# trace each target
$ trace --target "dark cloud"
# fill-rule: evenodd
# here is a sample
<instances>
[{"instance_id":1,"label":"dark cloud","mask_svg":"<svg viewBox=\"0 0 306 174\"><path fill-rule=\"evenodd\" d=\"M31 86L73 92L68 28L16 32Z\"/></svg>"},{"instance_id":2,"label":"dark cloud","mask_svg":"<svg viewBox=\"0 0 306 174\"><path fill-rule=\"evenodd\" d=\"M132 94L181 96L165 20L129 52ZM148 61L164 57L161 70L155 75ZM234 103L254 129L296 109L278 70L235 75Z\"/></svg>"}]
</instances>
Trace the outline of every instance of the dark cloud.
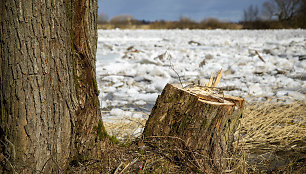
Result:
<instances>
[{"instance_id":1,"label":"dark cloud","mask_svg":"<svg viewBox=\"0 0 306 174\"><path fill-rule=\"evenodd\" d=\"M267 0L98 0L99 6L99 13L103 13L111 17L122 14L129 14L133 16L138 19L153 20L165 19L166 20L175 20L182 16L186 16L199 21L204 18L211 17L216 17L225 20L237 21L241 19L243 12L243 10L252 4L261 7L261 4Z\"/></svg>"}]
</instances>

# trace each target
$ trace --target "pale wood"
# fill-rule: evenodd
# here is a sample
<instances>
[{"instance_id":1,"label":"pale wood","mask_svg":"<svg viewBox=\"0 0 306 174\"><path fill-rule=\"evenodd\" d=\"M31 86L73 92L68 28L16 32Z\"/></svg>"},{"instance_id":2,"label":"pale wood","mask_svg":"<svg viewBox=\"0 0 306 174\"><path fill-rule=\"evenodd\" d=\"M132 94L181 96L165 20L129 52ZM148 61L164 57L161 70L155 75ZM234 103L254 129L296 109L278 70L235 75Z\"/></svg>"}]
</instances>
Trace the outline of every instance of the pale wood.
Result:
<instances>
[{"instance_id":1,"label":"pale wood","mask_svg":"<svg viewBox=\"0 0 306 174\"><path fill-rule=\"evenodd\" d=\"M214 84L211 86L214 88L216 88L218 85L221 79L222 74L222 70L221 68L217 74Z\"/></svg>"}]
</instances>

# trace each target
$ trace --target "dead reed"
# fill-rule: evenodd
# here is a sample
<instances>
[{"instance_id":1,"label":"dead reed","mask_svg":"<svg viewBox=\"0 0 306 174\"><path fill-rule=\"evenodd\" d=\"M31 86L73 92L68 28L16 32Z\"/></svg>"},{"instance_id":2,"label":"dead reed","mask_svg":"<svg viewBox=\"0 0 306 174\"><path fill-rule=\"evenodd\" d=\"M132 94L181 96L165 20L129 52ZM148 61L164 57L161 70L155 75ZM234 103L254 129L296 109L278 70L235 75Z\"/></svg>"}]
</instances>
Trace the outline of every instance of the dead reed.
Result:
<instances>
[{"instance_id":1,"label":"dead reed","mask_svg":"<svg viewBox=\"0 0 306 174\"><path fill-rule=\"evenodd\" d=\"M268 103L247 104L240 125L235 135L234 153L229 158L225 159L228 163L227 168L224 169L224 173L273 173L286 172L297 173L305 171L305 154L306 146L305 139L306 126L305 115L306 115L305 102L296 102L291 104L277 103ZM141 169L144 171L149 171L162 172L171 171L170 168L177 172L184 169L185 172L205 172L205 168L202 163L206 160L214 160L212 159L206 159L195 151L193 151L184 146L177 147L167 146L167 139L172 137L156 137L152 139L147 139L143 140L139 138L140 134L135 135L135 130L144 128L146 119L141 119L125 118L120 120L116 120L112 123L106 122L105 125L106 129L118 137L122 137L126 141L138 143L135 157L129 161L133 162L137 156L136 164L137 162L151 167ZM185 162L174 161L175 155L182 155L187 157ZM117 166L118 170L126 172L132 170L132 164L125 169L121 166ZM167 168L167 170L158 169L157 164ZM161 146L159 142L166 142ZM125 167L129 162L125 161ZM139 142L143 143L145 143L139 146Z\"/></svg>"}]
</instances>

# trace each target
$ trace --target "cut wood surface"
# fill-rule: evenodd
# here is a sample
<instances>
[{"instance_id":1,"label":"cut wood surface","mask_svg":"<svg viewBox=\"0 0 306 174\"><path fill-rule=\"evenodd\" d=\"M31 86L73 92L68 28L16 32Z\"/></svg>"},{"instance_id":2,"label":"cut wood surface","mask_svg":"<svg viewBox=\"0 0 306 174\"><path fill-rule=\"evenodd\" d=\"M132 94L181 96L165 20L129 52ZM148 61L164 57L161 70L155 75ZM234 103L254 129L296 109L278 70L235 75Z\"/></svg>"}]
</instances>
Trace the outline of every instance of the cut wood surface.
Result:
<instances>
[{"instance_id":1,"label":"cut wood surface","mask_svg":"<svg viewBox=\"0 0 306 174\"><path fill-rule=\"evenodd\" d=\"M171 158L176 162L185 162L189 167L195 171L200 171L208 173L222 172L228 168L229 164L229 158L233 150L232 144L234 139L234 133L237 126L242 115L242 111L244 106L244 99L236 97L219 94L210 88L206 87L199 87L183 88L178 85L167 84L162 93L158 98L146 124L144 131L145 140L151 145L160 148L169 147L169 149L179 151L172 156L167 158Z\"/></svg>"}]
</instances>

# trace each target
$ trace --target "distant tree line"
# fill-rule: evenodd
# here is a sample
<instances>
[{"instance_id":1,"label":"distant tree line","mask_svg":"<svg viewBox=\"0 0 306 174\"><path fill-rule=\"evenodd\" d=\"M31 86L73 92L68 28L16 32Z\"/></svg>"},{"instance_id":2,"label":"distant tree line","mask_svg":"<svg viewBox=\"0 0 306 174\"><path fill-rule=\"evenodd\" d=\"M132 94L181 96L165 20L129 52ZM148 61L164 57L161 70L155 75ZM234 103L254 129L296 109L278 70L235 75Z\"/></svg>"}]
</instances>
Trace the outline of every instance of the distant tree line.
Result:
<instances>
[{"instance_id":1,"label":"distant tree line","mask_svg":"<svg viewBox=\"0 0 306 174\"><path fill-rule=\"evenodd\" d=\"M250 5L247 9L244 10L243 21L240 23L246 28L256 29L275 28L306 28L306 0L268 0L262 4L262 8L260 13L257 6Z\"/></svg>"},{"instance_id":2,"label":"distant tree line","mask_svg":"<svg viewBox=\"0 0 306 174\"><path fill-rule=\"evenodd\" d=\"M158 20L153 22L144 20L138 20L133 17L129 15L122 15L116 16L110 19L108 19L107 15L103 14L101 14L98 18L98 24L100 24L100 28L108 29L115 28L133 28L156 29L209 29L215 29L219 28L224 29L238 29L242 28L242 26L238 24L231 22L227 22L221 21L215 18L208 18L198 22L191 19L183 16L178 19L180 20L174 21Z\"/></svg>"},{"instance_id":3,"label":"distant tree line","mask_svg":"<svg viewBox=\"0 0 306 174\"><path fill-rule=\"evenodd\" d=\"M221 21L215 18L206 18L199 22L193 20L187 17L182 16L176 21L171 21L161 20L150 22L152 21L138 20L130 15L122 15L116 16L110 19L104 14L100 14L98 17L98 23L100 27L105 29L118 28L130 28L134 29L138 28L147 29L213 29L221 28L219 29L269 29L292 28L306 28L306 0L268 0L262 4L261 10L259 10L258 6L251 5L243 11L243 17L242 21L238 22L231 22Z\"/></svg>"}]
</instances>

